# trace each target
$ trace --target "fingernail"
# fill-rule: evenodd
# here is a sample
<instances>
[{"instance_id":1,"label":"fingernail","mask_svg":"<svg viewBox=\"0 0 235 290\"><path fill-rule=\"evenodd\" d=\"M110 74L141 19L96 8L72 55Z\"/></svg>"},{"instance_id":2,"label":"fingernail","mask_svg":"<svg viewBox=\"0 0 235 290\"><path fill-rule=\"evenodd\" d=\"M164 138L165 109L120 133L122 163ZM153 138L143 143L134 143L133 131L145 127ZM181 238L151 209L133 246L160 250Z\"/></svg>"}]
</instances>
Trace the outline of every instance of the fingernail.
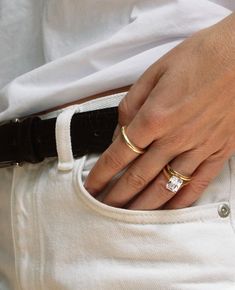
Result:
<instances>
[{"instance_id":1,"label":"fingernail","mask_svg":"<svg viewBox=\"0 0 235 290\"><path fill-rule=\"evenodd\" d=\"M113 134L112 141L114 141L120 132L120 125L118 124L115 129Z\"/></svg>"}]
</instances>

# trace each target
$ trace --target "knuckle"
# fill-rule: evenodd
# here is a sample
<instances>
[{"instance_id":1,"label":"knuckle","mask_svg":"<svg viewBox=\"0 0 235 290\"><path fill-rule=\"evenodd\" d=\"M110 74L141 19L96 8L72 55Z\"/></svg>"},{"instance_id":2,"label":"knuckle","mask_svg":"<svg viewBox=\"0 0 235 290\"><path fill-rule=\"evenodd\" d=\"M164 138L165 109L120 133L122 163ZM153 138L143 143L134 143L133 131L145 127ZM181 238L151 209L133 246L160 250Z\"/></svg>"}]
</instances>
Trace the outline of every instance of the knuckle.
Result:
<instances>
[{"instance_id":1,"label":"knuckle","mask_svg":"<svg viewBox=\"0 0 235 290\"><path fill-rule=\"evenodd\" d=\"M190 141L187 137L188 136L180 134L173 139L171 144L173 144L175 149L176 149L176 151L180 153L183 152L190 150L192 147L192 145Z\"/></svg>"},{"instance_id":2,"label":"knuckle","mask_svg":"<svg viewBox=\"0 0 235 290\"><path fill-rule=\"evenodd\" d=\"M192 144L191 143L188 139L186 135L181 134L180 132L176 132L175 134L169 134L163 138L162 139L162 145L163 147L167 147L169 151L170 152L179 154L185 151L187 151L191 149L192 148Z\"/></svg>"},{"instance_id":3,"label":"knuckle","mask_svg":"<svg viewBox=\"0 0 235 290\"><path fill-rule=\"evenodd\" d=\"M130 171L132 172L127 173L126 177L126 181L129 187L130 186L136 190L141 190L147 183L147 179L143 175L136 172Z\"/></svg>"},{"instance_id":4,"label":"knuckle","mask_svg":"<svg viewBox=\"0 0 235 290\"><path fill-rule=\"evenodd\" d=\"M173 142L180 145L178 146L182 146L185 147L189 146L190 150L191 149L193 144L192 139L189 133L188 135L186 131L183 131L183 133L178 131L177 134L178 135L173 137L175 137L175 142Z\"/></svg>"},{"instance_id":5,"label":"knuckle","mask_svg":"<svg viewBox=\"0 0 235 290\"><path fill-rule=\"evenodd\" d=\"M150 110L144 110L142 114L142 123L144 128L147 128L154 131L155 133L156 129L158 131L163 128L166 127L167 118L167 114L166 113L162 111Z\"/></svg>"},{"instance_id":6,"label":"knuckle","mask_svg":"<svg viewBox=\"0 0 235 290\"><path fill-rule=\"evenodd\" d=\"M152 87L152 80L151 78L147 78L142 75L143 76L139 78L135 83L132 88L132 92L137 94L139 93L146 92L146 89L147 91L149 87ZM144 71L147 72L147 71L148 70Z\"/></svg>"},{"instance_id":7,"label":"knuckle","mask_svg":"<svg viewBox=\"0 0 235 290\"><path fill-rule=\"evenodd\" d=\"M116 171L122 170L123 164L122 160L119 155L115 154L110 150L107 150L103 156L103 163L106 168L110 168Z\"/></svg>"}]
</instances>

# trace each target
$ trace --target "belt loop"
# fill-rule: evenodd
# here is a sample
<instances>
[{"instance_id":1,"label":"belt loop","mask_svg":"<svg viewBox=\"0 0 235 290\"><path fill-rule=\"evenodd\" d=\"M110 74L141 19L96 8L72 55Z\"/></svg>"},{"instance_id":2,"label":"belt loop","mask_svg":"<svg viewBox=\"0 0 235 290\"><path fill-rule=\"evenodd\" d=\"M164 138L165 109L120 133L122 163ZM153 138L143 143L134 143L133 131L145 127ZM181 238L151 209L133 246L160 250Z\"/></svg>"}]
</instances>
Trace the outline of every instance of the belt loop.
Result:
<instances>
[{"instance_id":1,"label":"belt loop","mask_svg":"<svg viewBox=\"0 0 235 290\"><path fill-rule=\"evenodd\" d=\"M64 171L71 170L72 170L73 166L74 160L72 149L71 137L71 133L70 129L71 123L72 118L75 113L80 112L80 108L79 105L74 105L76 106L71 106L62 111L58 116L56 120L55 133L56 141L56 145L58 157L58 170Z\"/></svg>"}]
</instances>

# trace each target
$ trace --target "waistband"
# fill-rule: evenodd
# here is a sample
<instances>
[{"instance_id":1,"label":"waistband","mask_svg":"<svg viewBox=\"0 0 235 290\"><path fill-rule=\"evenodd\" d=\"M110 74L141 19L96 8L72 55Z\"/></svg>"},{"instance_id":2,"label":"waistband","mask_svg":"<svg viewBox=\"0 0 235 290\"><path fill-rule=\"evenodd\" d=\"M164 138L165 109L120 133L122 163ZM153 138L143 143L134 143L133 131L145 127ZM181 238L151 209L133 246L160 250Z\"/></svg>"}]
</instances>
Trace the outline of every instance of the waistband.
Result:
<instances>
[{"instance_id":1,"label":"waistband","mask_svg":"<svg viewBox=\"0 0 235 290\"><path fill-rule=\"evenodd\" d=\"M101 97L86 101L82 103L78 104L69 105L65 107L53 110L46 113L44 112L37 114L42 120L47 119L54 118L58 116L61 113L72 108L77 108L78 112L83 112L101 109L114 107L118 105L122 99L123 98L124 98L127 93L127 91L124 92L111 94L109 94L102 97Z\"/></svg>"}]
</instances>

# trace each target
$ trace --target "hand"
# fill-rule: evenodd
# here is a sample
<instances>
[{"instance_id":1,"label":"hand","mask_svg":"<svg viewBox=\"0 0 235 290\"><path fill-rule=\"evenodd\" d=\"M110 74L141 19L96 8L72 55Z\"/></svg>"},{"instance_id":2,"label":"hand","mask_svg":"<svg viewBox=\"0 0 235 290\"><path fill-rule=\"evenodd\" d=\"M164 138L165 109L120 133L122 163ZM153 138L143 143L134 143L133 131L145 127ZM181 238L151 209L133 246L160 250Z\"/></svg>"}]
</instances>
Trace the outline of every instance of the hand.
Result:
<instances>
[{"instance_id":1,"label":"hand","mask_svg":"<svg viewBox=\"0 0 235 290\"><path fill-rule=\"evenodd\" d=\"M220 22L208 28L201 30L180 44L148 68L119 104L119 125L127 125L126 134L133 143L139 147L146 148L146 152L141 155L132 151L125 143L120 134L100 157L90 172L85 183L85 188L95 197L120 170L126 169L124 173L116 182L104 198L103 202L112 206L146 210L155 209L169 209L187 207L197 200L211 181L217 176L226 161L235 150L235 28L235 13L231 15ZM165 188L167 180L162 171L167 163L182 174L193 177L192 181L181 189L175 194Z\"/></svg>"}]
</instances>

